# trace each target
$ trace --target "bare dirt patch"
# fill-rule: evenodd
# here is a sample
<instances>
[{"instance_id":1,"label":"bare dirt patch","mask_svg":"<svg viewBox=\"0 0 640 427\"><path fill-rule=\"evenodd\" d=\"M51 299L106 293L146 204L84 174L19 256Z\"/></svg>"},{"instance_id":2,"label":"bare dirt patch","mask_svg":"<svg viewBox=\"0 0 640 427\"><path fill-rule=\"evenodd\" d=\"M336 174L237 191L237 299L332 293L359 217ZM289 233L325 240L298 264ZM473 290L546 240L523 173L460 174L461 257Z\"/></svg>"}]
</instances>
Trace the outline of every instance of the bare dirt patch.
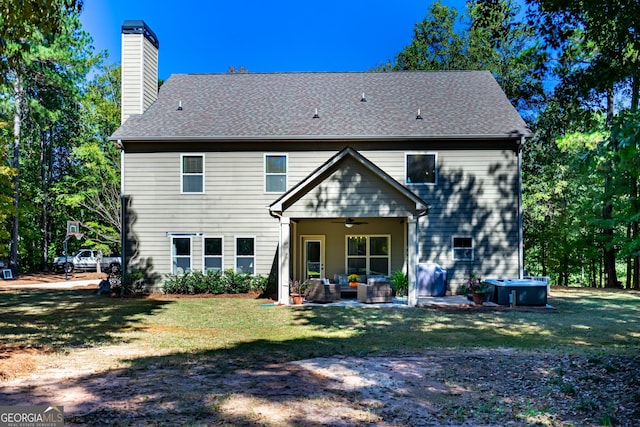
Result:
<instances>
[{"instance_id":1,"label":"bare dirt patch","mask_svg":"<svg viewBox=\"0 0 640 427\"><path fill-rule=\"evenodd\" d=\"M485 425L591 426L606 425L633 426L640 417L640 383L636 369L640 357L593 357L524 352L512 350L432 351L422 354L356 357L327 357L281 363L247 366L205 357L170 359L127 345L75 350L65 354L45 356L32 374L2 382L0 400L9 405L38 404L65 405L65 422L70 425L199 425L340 426L363 425L388 426L456 426ZM123 369L123 360L129 359L129 367Z\"/></svg>"},{"instance_id":2,"label":"bare dirt patch","mask_svg":"<svg viewBox=\"0 0 640 427\"><path fill-rule=\"evenodd\" d=\"M42 272L38 273L27 273L21 274L17 277L11 280L0 280L0 287L5 286L28 284L36 284L59 283L70 281L74 281L95 280L97 283L106 277L106 273L86 272L75 272L68 274L65 279L65 272Z\"/></svg>"},{"instance_id":3,"label":"bare dirt patch","mask_svg":"<svg viewBox=\"0 0 640 427\"><path fill-rule=\"evenodd\" d=\"M12 378L16 376L35 371L37 366L37 359L35 355L51 353L51 349L45 348L35 348L30 346L18 345L6 345L2 344L0 347L0 380Z\"/></svg>"},{"instance_id":4,"label":"bare dirt patch","mask_svg":"<svg viewBox=\"0 0 640 427\"><path fill-rule=\"evenodd\" d=\"M223 352L176 355L141 347L134 342L120 344L60 349L54 352L18 345L0 350L0 401L4 405L64 405L66 425L231 425L254 426L467 426L637 426L640 418L640 355L593 355L502 349L425 351L418 354L384 354L355 357L336 356L272 363L255 360L229 360Z\"/></svg>"}]
</instances>

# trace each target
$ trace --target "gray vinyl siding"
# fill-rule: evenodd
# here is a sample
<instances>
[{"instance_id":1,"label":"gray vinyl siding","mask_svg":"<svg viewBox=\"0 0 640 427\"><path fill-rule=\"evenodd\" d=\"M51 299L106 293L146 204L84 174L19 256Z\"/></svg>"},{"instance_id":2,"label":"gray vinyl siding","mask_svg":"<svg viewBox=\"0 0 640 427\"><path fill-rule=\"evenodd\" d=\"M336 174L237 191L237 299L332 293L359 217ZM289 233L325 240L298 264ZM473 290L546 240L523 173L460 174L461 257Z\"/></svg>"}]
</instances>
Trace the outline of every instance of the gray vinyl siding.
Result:
<instances>
[{"instance_id":1,"label":"gray vinyl siding","mask_svg":"<svg viewBox=\"0 0 640 427\"><path fill-rule=\"evenodd\" d=\"M294 217L367 217L390 216L406 217L415 207L415 203L411 203L388 184L368 171L354 160L347 160L342 167L324 179L324 181L310 191L303 197L286 210L287 216ZM304 161L304 157L299 160Z\"/></svg>"},{"instance_id":2,"label":"gray vinyl siding","mask_svg":"<svg viewBox=\"0 0 640 427\"><path fill-rule=\"evenodd\" d=\"M121 90L122 96L122 111L123 123L129 115L142 114L142 79L140 74L143 58L141 53L143 36L139 34L123 34L122 41L122 86Z\"/></svg>"},{"instance_id":3,"label":"gray vinyl siding","mask_svg":"<svg viewBox=\"0 0 640 427\"><path fill-rule=\"evenodd\" d=\"M171 266L170 238L166 233L203 233L192 238L192 268L202 270L202 243L205 236L224 237L223 268L234 268L235 236L254 236L256 240L256 273L266 275L272 270L279 238L279 220L270 216L268 208L280 195L264 192L264 152L288 154L287 182L290 189L327 161L336 151L280 151L275 143L268 150L241 152L205 152L205 194L180 194L180 152L164 153L127 153L125 159L125 193L131 197L131 209L136 217L132 230L138 245L137 259L132 260L132 265L148 263L159 274L169 273ZM440 148L424 150L438 154L438 184L406 186L430 204L429 214L420 220L419 262L435 261L447 269L452 290L460 284L469 269L485 276L518 277L518 218L517 157L513 150L487 149L466 149L448 150ZM329 211L321 211L322 206L316 208L318 195L313 192L296 202L286 214L291 217L375 216L364 203L328 207ZM361 154L403 185L405 178L405 150L360 150ZM473 237L475 244L475 259L472 263L453 261L451 252L452 236ZM361 201L374 200L375 215L396 216L379 211L377 200L401 197L389 190L369 186L370 193L361 197ZM355 176L342 176L336 182L349 182ZM313 212L304 211L304 207L313 207ZM305 229L306 234L322 234ZM399 262L394 255L394 270ZM193 153L204 153L199 149ZM359 174L355 168L351 173ZM394 248L398 240L394 237ZM340 250L344 252L343 241Z\"/></svg>"},{"instance_id":4,"label":"gray vinyl siding","mask_svg":"<svg viewBox=\"0 0 640 427\"><path fill-rule=\"evenodd\" d=\"M158 90L158 82L157 78L158 74L158 49L146 38L144 38L144 51L143 58L144 62L143 73L144 88L143 99L143 108L145 112L152 103L156 101Z\"/></svg>"},{"instance_id":5,"label":"gray vinyl siding","mask_svg":"<svg viewBox=\"0 0 640 427\"><path fill-rule=\"evenodd\" d=\"M423 152L437 154L437 185L406 185L410 189L430 205L428 215L420 220L420 235L419 262L436 262L447 269L450 290L455 291L471 271L485 277L518 277L518 239L518 173L517 154L512 150L489 149L485 150L460 150L427 149L421 150L360 152L401 183L405 185L405 153ZM454 261L452 251L452 237L473 237L475 256L473 261Z\"/></svg>"},{"instance_id":6,"label":"gray vinyl siding","mask_svg":"<svg viewBox=\"0 0 640 427\"><path fill-rule=\"evenodd\" d=\"M422 222L419 256L421 261L434 261L447 269L450 284L453 290L472 272L487 277L518 277L518 183L517 156L513 151L505 150L471 151L439 151L438 185L432 186L415 186L409 187L430 204L429 214ZM454 261L452 251L452 237L473 237L475 255L473 261Z\"/></svg>"},{"instance_id":7,"label":"gray vinyl siding","mask_svg":"<svg viewBox=\"0 0 640 427\"><path fill-rule=\"evenodd\" d=\"M239 236L256 238L256 273L267 275L271 271L279 236L279 221L269 215L268 206L278 195L264 193L263 152L241 153L205 153L205 194L180 194L180 153L163 153L125 154L125 191L130 198L136 219L132 229L138 241L138 260L133 260L133 266L137 263L151 263L155 272L169 273L171 265L171 238L167 235L172 233L203 234L192 238L192 269L202 270L202 239L207 236L224 236L223 259L223 268L235 268L235 238Z\"/></svg>"},{"instance_id":8,"label":"gray vinyl siding","mask_svg":"<svg viewBox=\"0 0 640 427\"><path fill-rule=\"evenodd\" d=\"M158 51L154 45L141 34L123 34L122 43L123 54L122 71L122 112L123 122L129 115L141 114L157 99L158 85L157 79L158 71Z\"/></svg>"}]
</instances>

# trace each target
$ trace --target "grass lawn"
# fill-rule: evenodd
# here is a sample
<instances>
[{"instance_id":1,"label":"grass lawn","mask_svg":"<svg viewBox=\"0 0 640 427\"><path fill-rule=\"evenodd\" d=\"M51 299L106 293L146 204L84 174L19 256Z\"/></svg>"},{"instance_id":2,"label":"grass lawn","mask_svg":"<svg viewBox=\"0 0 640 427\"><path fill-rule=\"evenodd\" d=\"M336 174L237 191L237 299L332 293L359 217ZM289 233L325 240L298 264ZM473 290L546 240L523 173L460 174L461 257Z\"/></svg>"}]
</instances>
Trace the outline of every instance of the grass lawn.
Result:
<instances>
[{"instance_id":1,"label":"grass lawn","mask_svg":"<svg viewBox=\"0 0 640 427\"><path fill-rule=\"evenodd\" d=\"M85 425L218 425L281 426L355 425L405 426L462 423L489 425L530 425L561 426L634 425L640 413L640 378L636 373L640 336L640 293L576 289L553 289L549 302L558 310L545 312L352 307L283 307L263 305L267 301L253 298L110 298L86 291L52 291L0 292L0 400L8 404L64 404L65 423Z\"/></svg>"},{"instance_id":2,"label":"grass lawn","mask_svg":"<svg viewBox=\"0 0 640 427\"><path fill-rule=\"evenodd\" d=\"M413 309L385 309L346 307L289 307L263 306L264 300L248 298L109 298L82 291L28 292L0 293L0 333L5 343L59 349L133 343L150 351L170 355L220 354L241 361L273 360L282 361L321 356L416 352L432 349L490 348L501 347L529 350L610 353L637 351L640 340L640 293L573 289L554 289L549 301L558 311L550 312Z\"/></svg>"}]
</instances>

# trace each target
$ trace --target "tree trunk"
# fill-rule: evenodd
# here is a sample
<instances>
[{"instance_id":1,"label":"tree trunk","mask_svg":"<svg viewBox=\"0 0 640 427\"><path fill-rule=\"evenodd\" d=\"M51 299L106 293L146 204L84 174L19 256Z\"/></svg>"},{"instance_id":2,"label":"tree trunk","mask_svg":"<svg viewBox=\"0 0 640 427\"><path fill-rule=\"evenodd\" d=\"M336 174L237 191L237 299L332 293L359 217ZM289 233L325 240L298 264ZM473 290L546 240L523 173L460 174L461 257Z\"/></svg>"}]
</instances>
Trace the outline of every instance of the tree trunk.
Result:
<instances>
[{"instance_id":1,"label":"tree trunk","mask_svg":"<svg viewBox=\"0 0 640 427\"><path fill-rule=\"evenodd\" d=\"M597 287L603 287L604 285L603 277L604 273L603 263L604 257L604 250L601 259L600 257L599 268L599 276L598 283Z\"/></svg>"},{"instance_id":2,"label":"tree trunk","mask_svg":"<svg viewBox=\"0 0 640 427\"><path fill-rule=\"evenodd\" d=\"M617 278L616 265L616 252L613 240L614 240L614 231L612 227L608 226L603 231L604 251L603 255L605 280L605 287L610 288L614 288L619 287ZM610 221L613 217L613 206L611 202L606 202L603 208L603 218L605 222ZM610 183L609 172L605 172L608 174L605 178L605 188L608 190ZM606 189L604 193L608 193Z\"/></svg>"},{"instance_id":3,"label":"tree trunk","mask_svg":"<svg viewBox=\"0 0 640 427\"><path fill-rule=\"evenodd\" d=\"M40 175L42 199L41 227L42 237L42 248L41 270L46 272L48 269L48 265L47 261L48 257L48 247L49 245L47 229L48 231L48 212L49 208L48 203L48 182L47 171L48 167L47 158L47 146L51 139L51 131L49 131L49 139L47 139L47 131L41 131L40 154Z\"/></svg>"},{"instance_id":4,"label":"tree trunk","mask_svg":"<svg viewBox=\"0 0 640 427\"><path fill-rule=\"evenodd\" d=\"M631 286L632 270L633 266L632 265L632 257L627 255L626 260L625 288L629 290ZM626 235L627 241L630 241L631 237L631 225L627 225Z\"/></svg>"},{"instance_id":5,"label":"tree trunk","mask_svg":"<svg viewBox=\"0 0 640 427\"><path fill-rule=\"evenodd\" d=\"M632 83L631 106L631 111L637 111L638 107L639 107L640 97L640 76L633 76Z\"/></svg>"},{"instance_id":6,"label":"tree trunk","mask_svg":"<svg viewBox=\"0 0 640 427\"><path fill-rule=\"evenodd\" d=\"M632 279L630 285L626 288L640 288L640 257L637 252L631 256L632 262ZM638 182L637 177L631 176L631 202L633 215L640 213L640 205L638 199ZM630 241L635 241L639 238L640 230L640 225L638 219L632 221L631 226Z\"/></svg>"},{"instance_id":7,"label":"tree trunk","mask_svg":"<svg viewBox=\"0 0 640 427\"><path fill-rule=\"evenodd\" d=\"M16 73L13 84L14 88L14 125L13 134L14 138L12 167L16 170L13 180L13 214L11 234L10 254L9 265L15 277L18 273L18 252L19 230L19 152L21 137L22 112L24 99L24 90L20 76Z\"/></svg>"},{"instance_id":8,"label":"tree trunk","mask_svg":"<svg viewBox=\"0 0 640 427\"><path fill-rule=\"evenodd\" d=\"M631 175L631 200L633 213L634 215L640 213L640 203L638 199L639 195L638 184L638 179L633 172ZM632 82L632 92L631 111L637 112L640 101L640 76L634 75ZM640 289L640 254L636 253L633 257L632 287L636 289ZM631 239L634 241L640 238L640 223L636 218L632 223L632 228Z\"/></svg>"},{"instance_id":9,"label":"tree trunk","mask_svg":"<svg viewBox=\"0 0 640 427\"><path fill-rule=\"evenodd\" d=\"M605 287L610 288L614 288L619 287L617 278L616 267L616 253L614 239L614 228L610 225L606 225L602 232L603 235L604 249L603 257L605 278ZM604 191L605 201L602 216L605 223L610 223L613 218L613 205L609 198L610 192L612 168L610 162L607 168L606 167L604 181ZM607 124L611 126L614 116L614 97L613 88L607 92Z\"/></svg>"}]
</instances>

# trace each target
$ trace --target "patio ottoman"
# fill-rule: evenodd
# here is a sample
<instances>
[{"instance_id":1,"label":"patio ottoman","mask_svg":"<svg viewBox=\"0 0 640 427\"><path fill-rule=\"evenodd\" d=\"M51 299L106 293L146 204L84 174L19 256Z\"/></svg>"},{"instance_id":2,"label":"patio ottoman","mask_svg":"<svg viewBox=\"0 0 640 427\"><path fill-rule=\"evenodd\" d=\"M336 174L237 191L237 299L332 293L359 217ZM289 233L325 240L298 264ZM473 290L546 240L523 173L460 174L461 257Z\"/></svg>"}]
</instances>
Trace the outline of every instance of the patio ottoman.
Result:
<instances>
[{"instance_id":1,"label":"patio ottoman","mask_svg":"<svg viewBox=\"0 0 640 427\"><path fill-rule=\"evenodd\" d=\"M313 302L319 302L323 303L337 301L341 299L340 290L340 284L328 284L316 279L312 279L312 284L309 286L306 297L307 300Z\"/></svg>"}]
</instances>

